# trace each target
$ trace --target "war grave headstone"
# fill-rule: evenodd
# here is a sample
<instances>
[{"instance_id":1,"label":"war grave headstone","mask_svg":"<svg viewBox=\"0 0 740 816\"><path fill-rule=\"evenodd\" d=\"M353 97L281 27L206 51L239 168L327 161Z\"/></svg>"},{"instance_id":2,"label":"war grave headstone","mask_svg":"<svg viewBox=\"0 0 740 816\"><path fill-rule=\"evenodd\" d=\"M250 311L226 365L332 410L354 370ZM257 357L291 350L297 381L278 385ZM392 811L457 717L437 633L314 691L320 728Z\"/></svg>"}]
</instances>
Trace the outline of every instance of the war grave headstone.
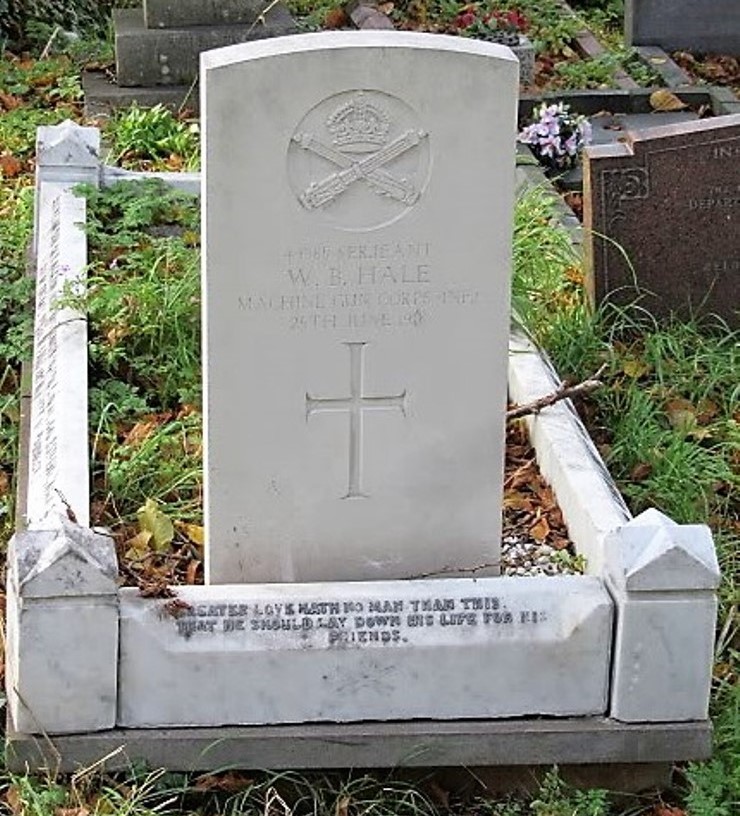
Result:
<instances>
[{"instance_id":1,"label":"war grave headstone","mask_svg":"<svg viewBox=\"0 0 740 816\"><path fill-rule=\"evenodd\" d=\"M314 36L289 42L300 51L302 81L298 88L286 67L297 59L281 41L250 49L240 61L235 50L204 55L204 252L206 449L205 500L207 537L219 545L210 549L206 568L208 583L404 579L431 575L498 574L508 327L516 64L508 51L489 51L475 43L431 36L357 34L341 48ZM253 101L249 108L234 106L235 94ZM218 350L239 349L237 360Z\"/></svg>"},{"instance_id":2,"label":"war grave headstone","mask_svg":"<svg viewBox=\"0 0 740 816\"><path fill-rule=\"evenodd\" d=\"M711 746L708 707L717 567L708 528L675 523L653 510L632 520L572 408L563 403L528 421L542 471L551 481L577 548L589 558L587 575L553 578L498 578L503 430L506 393L520 404L552 391L559 381L534 347L509 335L508 316L517 65L508 49L461 38L356 32L307 35L242 44L203 57L203 262L208 584L175 587L175 598L143 597L137 588L117 588L112 539L71 520L64 505L37 530L18 529L9 554L8 764L73 768L104 759L110 768L138 760L180 769L225 767L347 767L666 761L706 756ZM61 369L68 357L45 352L42 322L35 333L35 367ZM69 126L62 152L74 159L88 129ZM38 643L48 644L53 661L39 658ZM60 624L74 630L74 639L58 637ZM116 175L97 164L100 183ZM92 606L111 615L78 614Z\"/></svg>"},{"instance_id":3,"label":"war grave headstone","mask_svg":"<svg viewBox=\"0 0 740 816\"><path fill-rule=\"evenodd\" d=\"M716 313L732 325L738 324L738 275L740 271L740 224L738 220L740 193L740 114L628 132L624 141L613 145L588 147L585 152L584 220L590 289L597 304L607 298L619 304L637 301L656 315Z\"/></svg>"},{"instance_id":4,"label":"war grave headstone","mask_svg":"<svg viewBox=\"0 0 740 816\"><path fill-rule=\"evenodd\" d=\"M625 0L625 39L629 45L656 45L668 50L685 50L716 54L740 54L740 5L734 0Z\"/></svg>"}]
</instances>

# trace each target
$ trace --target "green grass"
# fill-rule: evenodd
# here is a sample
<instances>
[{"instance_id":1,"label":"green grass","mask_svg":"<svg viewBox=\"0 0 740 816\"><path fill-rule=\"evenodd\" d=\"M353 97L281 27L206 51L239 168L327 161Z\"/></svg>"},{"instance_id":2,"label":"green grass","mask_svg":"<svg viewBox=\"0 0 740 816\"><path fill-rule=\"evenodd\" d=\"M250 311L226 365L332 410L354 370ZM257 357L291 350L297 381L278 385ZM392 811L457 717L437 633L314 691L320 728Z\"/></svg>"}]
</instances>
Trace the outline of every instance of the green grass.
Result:
<instances>
[{"instance_id":1,"label":"green grass","mask_svg":"<svg viewBox=\"0 0 740 816\"><path fill-rule=\"evenodd\" d=\"M197 123L182 121L170 111L160 105L145 110L134 105L115 114L107 129L111 152L110 161L115 164L142 166L169 170L180 171L197 170L201 154Z\"/></svg>"},{"instance_id":2,"label":"green grass","mask_svg":"<svg viewBox=\"0 0 740 816\"><path fill-rule=\"evenodd\" d=\"M556 213L545 191L528 191L528 206L517 214L516 229L528 246L515 252L515 259L530 258L524 267L527 297L520 312L535 340L547 350L561 374L576 381L589 377L602 363L608 363L605 386L580 405L586 420L619 487L634 513L655 506L680 523L707 523L713 531L722 573L712 710L715 726L715 757L711 762L691 765L685 774L688 816L722 816L736 812L740 804L740 621L738 614L740 555L740 390L737 373L740 368L740 334L711 319L700 322L656 322L637 307L619 310L607 307L592 313L567 253L561 251L566 232L546 240L540 235L546 222L552 226ZM536 250L539 244L551 260L539 271Z\"/></svg>"}]
</instances>

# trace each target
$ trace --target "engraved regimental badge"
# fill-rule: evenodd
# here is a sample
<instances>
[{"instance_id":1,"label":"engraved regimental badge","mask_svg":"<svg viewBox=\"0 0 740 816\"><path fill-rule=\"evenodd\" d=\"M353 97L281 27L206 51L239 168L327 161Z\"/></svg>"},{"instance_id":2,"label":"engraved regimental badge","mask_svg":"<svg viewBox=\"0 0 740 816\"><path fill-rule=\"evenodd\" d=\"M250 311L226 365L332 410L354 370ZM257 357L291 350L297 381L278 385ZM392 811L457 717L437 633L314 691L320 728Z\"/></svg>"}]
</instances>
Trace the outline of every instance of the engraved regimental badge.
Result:
<instances>
[{"instance_id":1,"label":"engraved regimental badge","mask_svg":"<svg viewBox=\"0 0 740 816\"><path fill-rule=\"evenodd\" d=\"M417 115L405 102L389 94L372 90L357 90L337 94L316 105L300 122L292 138L288 152L288 168L290 183L300 204L316 217L341 229L365 231L388 225L408 212L420 199L428 179L430 162L429 135L419 124Z\"/></svg>"}]
</instances>

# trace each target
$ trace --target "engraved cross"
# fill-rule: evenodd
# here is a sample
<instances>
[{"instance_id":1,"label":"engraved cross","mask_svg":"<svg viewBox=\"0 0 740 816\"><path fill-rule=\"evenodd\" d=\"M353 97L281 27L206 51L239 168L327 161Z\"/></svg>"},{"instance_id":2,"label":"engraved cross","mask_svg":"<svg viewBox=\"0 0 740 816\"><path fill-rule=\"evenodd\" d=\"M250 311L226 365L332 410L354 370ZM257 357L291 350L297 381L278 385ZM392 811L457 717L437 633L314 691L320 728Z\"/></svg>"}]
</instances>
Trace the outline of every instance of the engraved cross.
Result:
<instances>
[{"instance_id":1,"label":"engraved cross","mask_svg":"<svg viewBox=\"0 0 740 816\"><path fill-rule=\"evenodd\" d=\"M364 383L364 355L367 342L347 342L350 354L350 393L348 397L326 398L315 398L306 393L306 421L312 413L325 412L347 412L349 416L349 473L347 494L342 498L351 498L368 497L362 492L363 458L363 412L369 410L399 410L405 415L406 389L399 395L381 396L370 396L365 394Z\"/></svg>"}]
</instances>

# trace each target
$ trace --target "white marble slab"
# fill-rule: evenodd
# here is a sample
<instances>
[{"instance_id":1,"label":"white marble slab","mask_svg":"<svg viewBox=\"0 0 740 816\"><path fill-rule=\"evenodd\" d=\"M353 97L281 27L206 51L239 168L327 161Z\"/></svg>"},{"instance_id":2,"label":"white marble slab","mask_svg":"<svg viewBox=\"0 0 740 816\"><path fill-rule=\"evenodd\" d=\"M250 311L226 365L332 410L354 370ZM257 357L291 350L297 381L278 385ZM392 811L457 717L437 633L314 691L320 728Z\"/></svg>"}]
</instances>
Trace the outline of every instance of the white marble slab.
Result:
<instances>
[{"instance_id":1,"label":"white marble slab","mask_svg":"<svg viewBox=\"0 0 740 816\"><path fill-rule=\"evenodd\" d=\"M369 720L483 718L534 715L603 715L607 699L612 604L599 579L580 576L563 578L492 578L397 582L179 587L177 601L142 599L134 589L121 591L121 647L118 724L133 727Z\"/></svg>"},{"instance_id":2,"label":"white marble slab","mask_svg":"<svg viewBox=\"0 0 740 816\"><path fill-rule=\"evenodd\" d=\"M27 530L61 529L61 519L69 518L84 526L89 520L87 357L87 326L85 316L69 308L62 308L59 301L67 291L79 292L84 283L87 260L87 241L85 233L86 201L74 193L75 187L83 182L95 186L98 182L100 133L96 128L80 126L68 120L58 125L38 127L36 143L36 190L33 243L36 289L33 354L31 419L28 446L29 464L27 482L20 490Z\"/></svg>"},{"instance_id":3,"label":"white marble slab","mask_svg":"<svg viewBox=\"0 0 740 816\"><path fill-rule=\"evenodd\" d=\"M15 728L23 733L58 734L107 729L115 726L118 648L118 573L113 539L62 519L59 529L16 533L11 540L8 555L6 665L5 679L10 717Z\"/></svg>"},{"instance_id":4,"label":"white marble slab","mask_svg":"<svg viewBox=\"0 0 740 816\"><path fill-rule=\"evenodd\" d=\"M338 32L263 40L206 53L202 58L204 157L204 279L207 583L366 580L497 572L499 557L517 80L517 62L508 49L466 39L424 34Z\"/></svg>"},{"instance_id":5,"label":"white marble slab","mask_svg":"<svg viewBox=\"0 0 740 816\"><path fill-rule=\"evenodd\" d=\"M720 573L711 533L707 525L679 525L655 509L649 509L608 536L605 545L605 575L615 602L616 616L610 711L612 717L625 722L667 722L707 719L712 677L717 609L716 590L719 584Z\"/></svg>"}]
</instances>

